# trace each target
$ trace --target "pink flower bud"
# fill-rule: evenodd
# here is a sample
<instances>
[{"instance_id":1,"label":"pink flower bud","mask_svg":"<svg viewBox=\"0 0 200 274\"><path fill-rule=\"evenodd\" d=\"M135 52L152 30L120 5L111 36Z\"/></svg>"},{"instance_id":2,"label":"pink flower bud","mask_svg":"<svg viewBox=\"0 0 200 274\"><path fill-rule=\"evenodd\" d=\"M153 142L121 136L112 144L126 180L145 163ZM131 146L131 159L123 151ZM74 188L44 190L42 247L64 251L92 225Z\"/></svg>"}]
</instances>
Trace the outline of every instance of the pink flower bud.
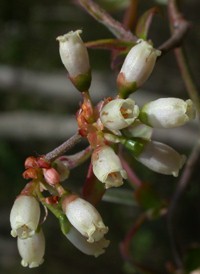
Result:
<instances>
[{"instance_id":1,"label":"pink flower bud","mask_svg":"<svg viewBox=\"0 0 200 274\"><path fill-rule=\"evenodd\" d=\"M29 156L31 157L26 158L25 163L26 164L24 164L26 169L29 168L31 168L38 167L37 160L34 156Z\"/></svg>"},{"instance_id":2,"label":"pink flower bud","mask_svg":"<svg viewBox=\"0 0 200 274\"><path fill-rule=\"evenodd\" d=\"M54 185L59 183L60 181L60 176L58 172L53 168L48 168L50 169L43 169L43 174L46 181L49 185Z\"/></svg>"},{"instance_id":3,"label":"pink flower bud","mask_svg":"<svg viewBox=\"0 0 200 274\"><path fill-rule=\"evenodd\" d=\"M23 173L23 178L26 179L36 179L38 176L38 170L35 168L30 168L26 169Z\"/></svg>"}]
</instances>

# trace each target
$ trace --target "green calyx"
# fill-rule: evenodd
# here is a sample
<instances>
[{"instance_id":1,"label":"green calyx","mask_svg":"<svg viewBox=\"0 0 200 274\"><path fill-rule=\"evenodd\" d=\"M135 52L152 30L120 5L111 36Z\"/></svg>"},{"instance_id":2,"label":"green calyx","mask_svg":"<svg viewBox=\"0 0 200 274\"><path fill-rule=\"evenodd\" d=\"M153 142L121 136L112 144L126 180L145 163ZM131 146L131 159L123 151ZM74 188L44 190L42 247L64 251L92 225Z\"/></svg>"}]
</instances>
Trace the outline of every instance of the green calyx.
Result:
<instances>
[{"instance_id":1,"label":"green calyx","mask_svg":"<svg viewBox=\"0 0 200 274\"><path fill-rule=\"evenodd\" d=\"M138 89L136 82L132 82L134 83L130 83L125 85L120 85L119 83L119 88L118 93L120 97L120 98L125 99L127 98Z\"/></svg>"},{"instance_id":2,"label":"green calyx","mask_svg":"<svg viewBox=\"0 0 200 274\"><path fill-rule=\"evenodd\" d=\"M91 83L91 70L89 70L88 73L81 74L76 77L72 78L73 77L69 77L72 82L77 89L81 92L85 92L85 91L89 90Z\"/></svg>"},{"instance_id":3,"label":"green calyx","mask_svg":"<svg viewBox=\"0 0 200 274\"><path fill-rule=\"evenodd\" d=\"M63 234L66 235L69 231L71 226L66 216L64 215L66 214L60 214L59 219L60 227Z\"/></svg>"},{"instance_id":4,"label":"green calyx","mask_svg":"<svg viewBox=\"0 0 200 274\"><path fill-rule=\"evenodd\" d=\"M148 117L148 115L146 111L146 106L145 104L141 110L140 109L139 117L138 117L141 122L147 125L151 126L151 125L148 120L149 120Z\"/></svg>"},{"instance_id":5,"label":"green calyx","mask_svg":"<svg viewBox=\"0 0 200 274\"><path fill-rule=\"evenodd\" d=\"M139 139L140 138L128 139L124 138L121 140L121 144L124 145L124 146L127 150L131 152L131 153L134 157L138 157L141 153L143 151L144 147L148 141L147 140Z\"/></svg>"}]
</instances>

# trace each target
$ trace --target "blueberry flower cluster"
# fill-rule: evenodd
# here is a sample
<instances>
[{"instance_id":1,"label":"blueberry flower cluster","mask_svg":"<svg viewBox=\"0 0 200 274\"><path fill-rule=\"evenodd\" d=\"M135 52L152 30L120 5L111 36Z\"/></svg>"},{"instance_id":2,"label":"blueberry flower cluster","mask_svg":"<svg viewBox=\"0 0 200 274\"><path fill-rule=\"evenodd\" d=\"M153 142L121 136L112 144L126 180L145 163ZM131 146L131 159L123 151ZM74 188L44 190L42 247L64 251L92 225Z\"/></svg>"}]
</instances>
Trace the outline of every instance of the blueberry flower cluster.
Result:
<instances>
[{"instance_id":1,"label":"blueberry flower cluster","mask_svg":"<svg viewBox=\"0 0 200 274\"><path fill-rule=\"evenodd\" d=\"M69 78L82 95L83 101L76 115L80 135L88 141L89 145L85 150L74 155L53 157L50 161L46 156L36 157L28 157L25 163L25 171L23 175L29 182L15 201L10 214L11 235L18 238L18 249L22 259L21 263L23 266L36 267L42 263L45 250L45 241L43 232L41 227L43 223L40 219L40 203L58 218L62 232L71 243L83 253L97 257L102 254L109 245L109 241L104 238L108 230L94 204L87 200L87 195L83 197L73 193L68 189L62 186L62 182L68 179L70 175L70 170L83 162L91 156L91 170L87 179L90 184L94 184L96 180L104 184L105 188L120 187L127 178L127 172L123 166L118 151L119 146L128 150L134 158L150 169L161 174L177 176L185 161L186 157L167 145L151 139L153 128L172 128L180 126L195 118L195 111L193 103L190 99L185 101L178 98L163 98L150 102L139 108L135 101L127 97L139 88L150 76L156 63L157 57L161 55L160 51L155 49L150 42L140 39L131 49L127 55L117 78L118 93L115 98L106 98L94 106L91 100L89 90L91 82L91 72L88 52L80 36L81 31L77 30L58 37L61 60L68 72ZM45 190L49 195L42 195Z\"/></svg>"},{"instance_id":2,"label":"blueberry flower cluster","mask_svg":"<svg viewBox=\"0 0 200 274\"><path fill-rule=\"evenodd\" d=\"M105 226L100 215L94 206L85 200L75 195L64 195L62 198L62 206L63 212L66 216L70 224L71 224L69 229L65 235L79 250L88 255L92 255L97 257L103 253L105 248L109 246L109 241L104 238L104 236L108 231L108 227ZM11 228L12 226L11 234L13 237L17 237L17 244L19 252L22 258L21 264L25 267L27 266L33 268L38 266L43 263L44 259L43 258L45 251L45 239L40 223L39 225L40 211L39 203L34 196L19 195L15 201L11 211L10 218Z\"/></svg>"},{"instance_id":3,"label":"blueberry flower cluster","mask_svg":"<svg viewBox=\"0 0 200 274\"><path fill-rule=\"evenodd\" d=\"M11 234L13 237L17 237L17 244L19 253L22 258L21 262L22 266L32 268L37 267L43 263L45 250L45 240L42 228L42 222L40 219L40 206L39 201L46 208L53 212L59 220L62 232L69 240L73 244L83 253L97 257L102 254L109 245L109 241L105 239L104 235L108 232L108 227L105 226L100 215L94 206L90 203L76 195L72 194L68 191L63 189L60 183L69 176L69 165L66 164L66 159L56 159L51 166L43 157L35 158L32 156L26 159L25 164L26 169L23 175L25 179L32 179L22 191L20 195L16 199L11 210L10 216ZM42 193L47 190L52 191L58 195L45 198ZM68 161L72 161L69 156Z\"/></svg>"},{"instance_id":4,"label":"blueberry flower cluster","mask_svg":"<svg viewBox=\"0 0 200 274\"><path fill-rule=\"evenodd\" d=\"M100 114L100 118L105 128L112 132L114 134L106 134L105 138L109 141L123 144L131 153L136 159L149 168L154 171L162 174L178 176L179 171L182 167L186 158L184 155L179 155L173 148L159 142L151 140L151 137L153 128L173 128L182 125L195 118L195 112L193 104L190 99L185 101L177 98L163 98L150 102L143 106L140 110L137 108L138 115L132 115L136 118L129 126L126 121L129 117L127 113L133 113L134 109L130 104L125 106L126 100L132 101L132 104L136 104L132 99L115 99L104 106ZM121 122L118 114L114 115L118 110L121 114ZM123 108L121 108L119 104L119 100L121 105L123 101ZM116 106L119 105L118 109L116 112ZM138 151L138 145L140 148Z\"/></svg>"}]
</instances>

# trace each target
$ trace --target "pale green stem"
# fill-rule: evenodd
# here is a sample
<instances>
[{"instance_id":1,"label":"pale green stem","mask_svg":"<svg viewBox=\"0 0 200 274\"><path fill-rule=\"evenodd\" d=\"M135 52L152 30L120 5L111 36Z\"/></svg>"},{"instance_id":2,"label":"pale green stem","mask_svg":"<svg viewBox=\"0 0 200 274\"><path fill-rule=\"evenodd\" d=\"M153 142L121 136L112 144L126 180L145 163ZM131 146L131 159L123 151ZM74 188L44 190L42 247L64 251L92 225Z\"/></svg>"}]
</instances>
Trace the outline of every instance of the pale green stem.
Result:
<instances>
[{"instance_id":1,"label":"pale green stem","mask_svg":"<svg viewBox=\"0 0 200 274\"><path fill-rule=\"evenodd\" d=\"M39 189L39 187L36 192L37 194L37 196L39 200L42 204L42 205L50 210L56 217L57 218L59 219L60 217L63 213L58 207L58 205L55 206L54 204L54 206L46 202L45 201L45 197L44 197Z\"/></svg>"},{"instance_id":2,"label":"pale green stem","mask_svg":"<svg viewBox=\"0 0 200 274\"><path fill-rule=\"evenodd\" d=\"M60 205L52 205L48 203L45 202L45 198L42 194L40 190L38 188L37 193L38 199L39 199L43 206L49 210L59 221L60 227L63 234L66 235L69 231L71 226L66 216L62 210L60 209Z\"/></svg>"}]
</instances>

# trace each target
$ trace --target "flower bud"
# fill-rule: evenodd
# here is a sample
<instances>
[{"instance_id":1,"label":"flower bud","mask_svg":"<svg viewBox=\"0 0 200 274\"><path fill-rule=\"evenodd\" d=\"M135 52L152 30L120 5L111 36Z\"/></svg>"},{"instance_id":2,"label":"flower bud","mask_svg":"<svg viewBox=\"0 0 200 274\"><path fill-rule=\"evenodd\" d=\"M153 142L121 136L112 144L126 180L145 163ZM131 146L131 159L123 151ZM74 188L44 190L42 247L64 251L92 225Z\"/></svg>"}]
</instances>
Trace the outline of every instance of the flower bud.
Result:
<instances>
[{"instance_id":1,"label":"flower bud","mask_svg":"<svg viewBox=\"0 0 200 274\"><path fill-rule=\"evenodd\" d=\"M62 36L56 37L59 42L59 46L60 55L62 62L66 68L69 74L69 76L71 80L76 87L76 88L82 92L87 91L90 86L91 80L91 73L88 53L86 47L83 42L80 36L81 30L74 31L76 32L71 31L68 33Z\"/></svg>"},{"instance_id":2,"label":"flower bud","mask_svg":"<svg viewBox=\"0 0 200 274\"><path fill-rule=\"evenodd\" d=\"M40 209L39 202L32 196L30 196L20 195L15 201L13 206L11 210L10 217L11 229L12 227L11 234L14 238L15 237L17 236L23 239L30 237L34 235L39 223L40 215Z\"/></svg>"},{"instance_id":3,"label":"flower bud","mask_svg":"<svg viewBox=\"0 0 200 274\"><path fill-rule=\"evenodd\" d=\"M154 49L152 45L146 41L140 39L135 46L131 49L127 55L123 64L120 72L117 79L117 82L121 95L126 95L122 97L125 97L136 90L138 88L144 84L144 83L149 77L154 67L157 57L161 55L161 51Z\"/></svg>"},{"instance_id":4,"label":"flower bud","mask_svg":"<svg viewBox=\"0 0 200 274\"><path fill-rule=\"evenodd\" d=\"M108 146L104 145L106 146L97 147L99 148L95 149L92 155L92 159L93 171L98 180L105 184L105 189L112 187L118 187L122 185L123 183L123 178L126 179L127 177L126 171L123 169L119 158L115 153L113 149Z\"/></svg>"},{"instance_id":5,"label":"flower bud","mask_svg":"<svg viewBox=\"0 0 200 274\"><path fill-rule=\"evenodd\" d=\"M30 238L24 239L18 238L17 244L18 246L18 250L22 259L21 264L23 265L21 266L32 268L37 267L42 264L44 260L43 258L45 251L45 240L44 235L42 230L40 230L40 231L36 233Z\"/></svg>"},{"instance_id":6,"label":"flower bud","mask_svg":"<svg viewBox=\"0 0 200 274\"><path fill-rule=\"evenodd\" d=\"M63 211L66 215L69 221L83 236L87 237L87 241L91 243L98 241L103 238L104 234L108 233L108 227L105 226L100 215L94 206L85 200L75 195L72 195L65 197L62 204Z\"/></svg>"},{"instance_id":7,"label":"flower bud","mask_svg":"<svg viewBox=\"0 0 200 274\"><path fill-rule=\"evenodd\" d=\"M70 231L66 234L67 239L78 249L83 253L87 255L91 255L95 257L97 257L105 252L105 248L107 248L110 242L110 241L105 239L104 237L98 241L96 242L91 243L87 241L85 237L78 232L74 227L71 227Z\"/></svg>"},{"instance_id":8,"label":"flower bud","mask_svg":"<svg viewBox=\"0 0 200 274\"><path fill-rule=\"evenodd\" d=\"M187 122L195 118L195 110L193 102L189 99L185 101L181 99L177 98L161 98L154 101L152 101L144 105L141 110L139 117L141 121L153 127L162 128L170 128L177 127L183 125Z\"/></svg>"},{"instance_id":9,"label":"flower bud","mask_svg":"<svg viewBox=\"0 0 200 274\"><path fill-rule=\"evenodd\" d=\"M60 180L60 176L58 172L53 168L49 168L47 169L43 169L43 174L46 181L49 185L53 185L58 184Z\"/></svg>"},{"instance_id":10,"label":"flower bud","mask_svg":"<svg viewBox=\"0 0 200 274\"><path fill-rule=\"evenodd\" d=\"M28 159L27 157L24 164L26 169L30 168L34 168L38 167L37 159L33 156L29 156Z\"/></svg>"},{"instance_id":11,"label":"flower bud","mask_svg":"<svg viewBox=\"0 0 200 274\"><path fill-rule=\"evenodd\" d=\"M129 126L131 124L132 124L139 114L139 108L132 99L114 99L108 103L103 107L101 111L100 116L101 121L105 127L114 132L118 133L118 131Z\"/></svg>"},{"instance_id":12,"label":"flower bud","mask_svg":"<svg viewBox=\"0 0 200 274\"><path fill-rule=\"evenodd\" d=\"M179 173L179 171L182 167L186 160L186 159L185 155L181 155L168 145L159 142L153 141L146 143L141 153L136 157L135 158L144 165L146 166L150 169L161 174L170 175L177 177Z\"/></svg>"}]
</instances>

